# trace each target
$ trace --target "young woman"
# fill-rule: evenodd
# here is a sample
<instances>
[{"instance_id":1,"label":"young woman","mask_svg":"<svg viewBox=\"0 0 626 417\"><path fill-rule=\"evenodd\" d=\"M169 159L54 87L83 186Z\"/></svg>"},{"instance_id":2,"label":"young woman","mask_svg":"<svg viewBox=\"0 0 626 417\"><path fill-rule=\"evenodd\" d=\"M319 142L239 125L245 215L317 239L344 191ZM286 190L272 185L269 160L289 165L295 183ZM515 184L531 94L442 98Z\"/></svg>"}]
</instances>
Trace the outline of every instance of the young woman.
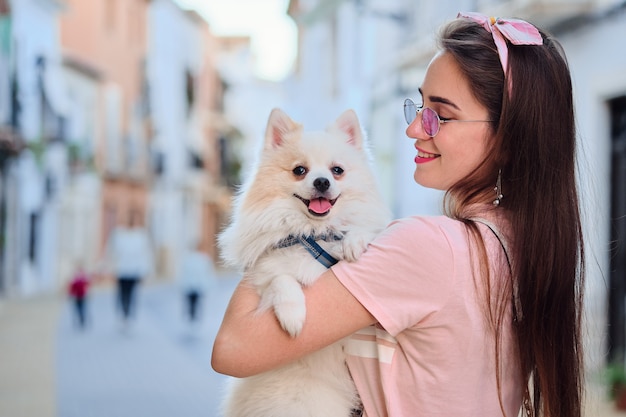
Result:
<instances>
[{"instance_id":1,"label":"young woman","mask_svg":"<svg viewBox=\"0 0 626 417\"><path fill-rule=\"evenodd\" d=\"M440 51L430 64L421 87L419 104L406 100L407 136L415 140L415 181L423 186L445 190L445 216L417 216L395 221L371 245L356 263L339 262L306 290L307 318L301 335L292 339L282 330L271 312L256 314L258 295L242 281L233 295L214 345L212 364L216 371L240 377L250 376L287 363L351 334L347 348L348 364L362 400L364 416L517 416L520 409L529 416L570 417L582 416L583 375L581 333L584 257L575 172L575 129L571 81L565 55L554 38L523 21L490 18L467 12L445 26L439 36Z\"/></svg>"}]
</instances>

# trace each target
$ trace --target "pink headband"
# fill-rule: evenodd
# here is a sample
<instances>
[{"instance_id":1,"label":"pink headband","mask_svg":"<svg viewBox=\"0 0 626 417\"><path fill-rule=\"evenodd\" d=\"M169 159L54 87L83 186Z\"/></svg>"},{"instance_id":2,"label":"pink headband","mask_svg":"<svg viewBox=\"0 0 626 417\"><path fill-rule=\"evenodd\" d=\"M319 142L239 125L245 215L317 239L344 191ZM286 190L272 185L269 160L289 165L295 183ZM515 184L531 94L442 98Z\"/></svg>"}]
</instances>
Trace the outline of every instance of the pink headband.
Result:
<instances>
[{"instance_id":1,"label":"pink headband","mask_svg":"<svg viewBox=\"0 0 626 417\"><path fill-rule=\"evenodd\" d=\"M516 19L505 19L492 17L490 18L482 14L471 12L460 12L457 17L468 18L480 24L489 32L491 32L496 46L505 76L507 72L508 56L508 49L504 38L508 39L513 45L543 45L543 39L537 28L525 21ZM509 94L511 91L511 81L509 78L508 83Z\"/></svg>"}]
</instances>

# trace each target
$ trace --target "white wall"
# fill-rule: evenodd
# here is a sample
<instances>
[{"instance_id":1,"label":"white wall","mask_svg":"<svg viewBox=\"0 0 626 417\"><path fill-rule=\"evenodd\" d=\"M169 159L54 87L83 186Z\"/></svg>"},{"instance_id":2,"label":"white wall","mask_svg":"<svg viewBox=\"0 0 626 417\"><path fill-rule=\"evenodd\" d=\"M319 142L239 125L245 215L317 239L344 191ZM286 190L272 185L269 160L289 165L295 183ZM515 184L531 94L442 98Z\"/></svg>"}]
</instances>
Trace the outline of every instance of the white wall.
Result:
<instances>
[{"instance_id":1,"label":"white wall","mask_svg":"<svg viewBox=\"0 0 626 417\"><path fill-rule=\"evenodd\" d=\"M56 250L58 213L57 208L58 197L63 188L67 176L65 160L66 154L64 146L47 145L46 150L38 160L28 151L22 153L18 162L19 202L15 220L19 226L19 232L23 237L19 258L17 291L27 294L54 288L57 281L57 263L58 259ZM41 141L41 109L37 65L37 60L40 56L45 59L45 73L43 83L49 103L56 115L64 115L67 111L67 100L63 83L58 21L58 6L54 1L38 0L12 1L13 33L15 45L16 65L19 94L18 98L22 110L19 120L20 132L28 144ZM38 213L39 221L35 229L37 240L37 255L32 263L28 258L28 238L31 232L30 217L31 213ZM46 177L52 178L54 186L54 194L47 196L45 187Z\"/></svg>"}]
</instances>

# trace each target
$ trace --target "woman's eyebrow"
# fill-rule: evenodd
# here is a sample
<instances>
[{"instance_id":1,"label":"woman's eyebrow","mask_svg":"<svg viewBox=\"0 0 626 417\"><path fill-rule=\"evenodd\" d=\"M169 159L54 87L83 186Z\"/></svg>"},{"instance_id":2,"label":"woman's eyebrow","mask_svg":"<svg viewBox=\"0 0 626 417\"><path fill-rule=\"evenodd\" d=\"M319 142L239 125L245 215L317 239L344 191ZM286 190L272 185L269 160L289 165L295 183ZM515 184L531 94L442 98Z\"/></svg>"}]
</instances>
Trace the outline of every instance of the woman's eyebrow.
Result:
<instances>
[{"instance_id":1,"label":"woman's eyebrow","mask_svg":"<svg viewBox=\"0 0 626 417\"><path fill-rule=\"evenodd\" d=\"M438 96L434 96L430 95L432 96L428 96L429 101L437 103L440 103L448 105L458 110L461 110L458 106L449 100L443 97ZM419 92L423 99L423 92L421 88L417 88Z\"/></svg>"}]
</instances>

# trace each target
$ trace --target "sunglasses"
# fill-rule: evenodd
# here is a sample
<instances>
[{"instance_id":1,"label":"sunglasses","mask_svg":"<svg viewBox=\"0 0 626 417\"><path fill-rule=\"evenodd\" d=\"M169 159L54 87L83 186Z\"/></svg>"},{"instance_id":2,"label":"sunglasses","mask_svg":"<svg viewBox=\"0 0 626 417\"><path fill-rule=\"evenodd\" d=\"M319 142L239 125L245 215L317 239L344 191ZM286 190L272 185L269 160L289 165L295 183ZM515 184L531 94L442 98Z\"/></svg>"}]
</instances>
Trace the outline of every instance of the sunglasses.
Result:
<instances>
[{"instance_id":1,"label":"sunglasses","mask_svg":"<svg viewBox=\"0 0 626 417\"><path fill-rule=\"evenodd\" d=\"M429 137L434 138L439 133L441 124L452 122L493 122L490 120L442 120L435 110L428 107L419 106L410 99L408 97L404 102L404 114L406 122L410 125L416 118L419 113L423 114L421 120L423 130Z\"/></svg>"}]
</instances>

